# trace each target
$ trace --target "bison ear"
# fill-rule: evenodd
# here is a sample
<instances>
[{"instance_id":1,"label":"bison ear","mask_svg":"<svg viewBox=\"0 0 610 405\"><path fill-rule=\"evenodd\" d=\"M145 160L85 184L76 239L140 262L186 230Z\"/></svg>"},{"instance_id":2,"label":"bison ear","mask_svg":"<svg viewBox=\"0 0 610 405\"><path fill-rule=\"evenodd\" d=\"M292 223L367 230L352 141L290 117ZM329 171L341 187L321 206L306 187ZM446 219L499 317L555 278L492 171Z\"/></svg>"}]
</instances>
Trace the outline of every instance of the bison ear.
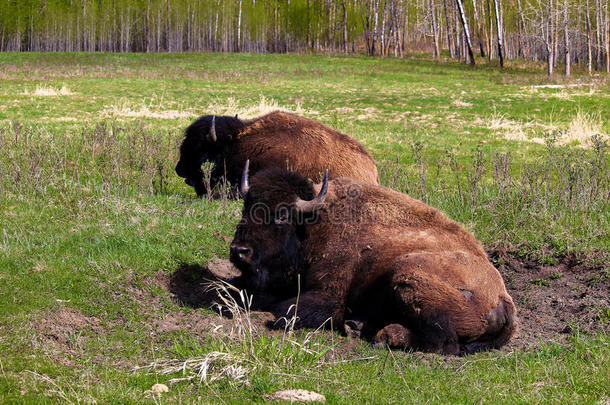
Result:
<instances>
[{"instance_id":1,"label":"bison ear","mask_svg":"<svg viewBox=\"0 0 610 405\"><path fill-rule=\"evenodd\" d=\"M242 198L246 198L245 197L248 192L250 186L249 185L248 175L249 165L249 159L248 159L245 164L242 172L240 188L240 193Z\"/></svg>"},{"instance_id":2,"label":"bison ear","mask_svg":"<svg viewBox=\"0 0 610 405\"><path fill-rule=\"evenodd\" d=\"M320 191L317 197L310 201L303 200L298 197L295 203L296 208L298 212L303 213L308 213L315 212L323 206L326 196L328 188L328 168L325 172L323 183Z\"/></svg>"},{"instance_id":3,"label":"bison ear","mask_svg":"<svg viewBox=\"0 0 610 405\"><path fill-rule=\"evenodd\" d=\"M215 114L212 118L212 122L210 128L209 134L208 137L208 141L215 143L217 140L216 130L215 125Z\"/></svg>"}]
</instances>

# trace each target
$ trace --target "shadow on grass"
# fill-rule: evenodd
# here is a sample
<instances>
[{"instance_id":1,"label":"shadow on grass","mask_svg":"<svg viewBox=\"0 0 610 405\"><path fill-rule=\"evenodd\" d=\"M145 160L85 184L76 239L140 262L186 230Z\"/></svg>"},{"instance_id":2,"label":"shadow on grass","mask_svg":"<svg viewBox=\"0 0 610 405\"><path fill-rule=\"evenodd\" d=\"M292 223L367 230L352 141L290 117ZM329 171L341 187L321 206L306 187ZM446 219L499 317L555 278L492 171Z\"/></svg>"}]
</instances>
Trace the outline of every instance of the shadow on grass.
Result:
<instances>
[{"instance_id":1,"label":"shadow on grass","mask_svg":"<svg viewBox=\"0 0 610 405\"><path fill-rule=\"evenodd\" d=\"M241 274L225 259L213 259L207 267L192 263L180 263L176 270L170 275L168 288L174 299L179 305L196 309L201 308L213 309L217 313L222 306L222 315L232 319L232 314L227 310L226 303L221 306L217 305L223 303L218 294L217 288L214 288L213 283L223 282L233 285L236 289L226 289L237 306L244 307L243 298L240 294L240 290L244 290L243 280L239 279ZM272 296L258 293L253 295L247 292L243 291L244 295L250 298L249 310L260 311L266 311L277 300Z\"/></svg>"},{"instance_id":2,"label":"shadow on grass","mask_svg":"<svg viewBox=\"0 0 610 405\"><path fill-rule=\"evenodd\" d=\"M174 298L179 305L194 308L211 308L219 301L217 293L214 289L209 287L209 283L221 280L211 272L208 267L204 267L197 264L189 263L181 263L174 273L170 275L169 284L169 290L174 296Z\"/></svg>"}]
</instances>

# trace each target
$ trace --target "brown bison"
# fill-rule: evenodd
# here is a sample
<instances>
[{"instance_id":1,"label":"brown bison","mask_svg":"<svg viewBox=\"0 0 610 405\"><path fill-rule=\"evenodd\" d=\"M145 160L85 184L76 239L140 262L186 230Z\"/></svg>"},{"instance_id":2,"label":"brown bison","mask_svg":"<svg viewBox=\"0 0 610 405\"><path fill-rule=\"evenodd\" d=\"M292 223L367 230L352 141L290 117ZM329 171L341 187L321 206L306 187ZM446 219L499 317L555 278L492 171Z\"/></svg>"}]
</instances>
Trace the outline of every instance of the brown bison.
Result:
<instances>
[{"instance_id":1,"label":"brown bison","mask_svg":"<svg viewBox=\"0 0 610 405\"><path fill-rule=\"evenodd\" d=\"M322 184L314 185L299 174L273 169L259 172L248 185L247 168L243 176L241 191L245 196L242 219L237 228L230 250L231 260L242 273L237 282L250 291L273 297L274 301L270 309L280 319L296 309L297 327L316 328L331 319L333 325L381 345L450 354L469 353L502 346L510 340L517 327L515 307L499 273L489 261L482 247L472 235L436 209L408 196L380 186L366 184L343 177L328 182L328 172Z\"/></svg>"},{"instance_id":2,"label":"brown bison","mask_svg":"<svg viewBox=\"0 0 610 405\"><path fill-rule=\"evenodd\" d=\"M350 177L365 183L378 184L378 176L375 162L363 146L351 137L336 131L318 122L286 112L273 112L250 121L243 121L235 117L210 115L199 118L186 129L184 140L180 148L180 159L175 168L177 174L185 179L186 183L194 188L198 196L203 196L207 192L201 167L203 162L214 162L210 180L211 189L225 179L233 185L238 185L240 175L246 159L250 159L250 169L253 174L265 168L280 168L295 171L305 177L319 180L327 167L335 177L342 176Z\"/></svg>"}]
</instances>

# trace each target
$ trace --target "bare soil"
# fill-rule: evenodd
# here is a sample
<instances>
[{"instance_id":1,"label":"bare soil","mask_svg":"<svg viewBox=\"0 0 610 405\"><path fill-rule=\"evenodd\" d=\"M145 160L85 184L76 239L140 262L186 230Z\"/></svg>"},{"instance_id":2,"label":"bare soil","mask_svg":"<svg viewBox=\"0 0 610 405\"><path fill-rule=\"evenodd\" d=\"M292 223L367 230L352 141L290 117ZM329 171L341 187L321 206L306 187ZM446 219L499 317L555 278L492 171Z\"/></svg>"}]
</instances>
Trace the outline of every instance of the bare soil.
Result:
<instances>
[{"instance_id":1,"label":"bare soil","mask_svg":"<svg viewBox=\"0 0 610 405\"><path fill-rule=\"evenodd\" d=\"M607 255L595 254L580 257L572 253L560 258L545 255L548 264L541 263L541 259L536 257L520 257L518 250L501 248L488 251L488 255L503 276L507 288L517 307L520 326L518 333L509 344L509 348L528 349L539 347L541 343L552 342L562 343L572 334L578 332L591 332L600 331L610 326L607 312L610 308L610 262Z\"/></svg>"},{"instance_id":2,"label":"bare soil","mask_svg":"<svg viewBox=\"0 0 610 405\"><path fill-rule=\"evenodd\" d=\"M39 339L35 342L42 345L52 358L60 364L68 366L74 365L71 358L79 354L82 349L82 342L84 338L81 334L82 331L89 331L94 333L98 333L102 331L99 319L86 316L76 309L62 306L59 310L52 312L47 312L43 314L42 319L35 323L34 327L38 333Z\"/></svg>"}]
</instances>

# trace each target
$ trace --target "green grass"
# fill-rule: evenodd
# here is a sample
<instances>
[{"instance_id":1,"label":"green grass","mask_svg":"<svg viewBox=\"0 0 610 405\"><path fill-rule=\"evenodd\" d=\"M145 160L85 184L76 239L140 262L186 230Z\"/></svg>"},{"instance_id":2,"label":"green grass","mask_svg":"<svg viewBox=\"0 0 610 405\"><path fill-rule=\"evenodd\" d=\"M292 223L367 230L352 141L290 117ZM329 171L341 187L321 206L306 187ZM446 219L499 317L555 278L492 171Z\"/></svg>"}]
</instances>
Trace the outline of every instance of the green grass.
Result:
<instances>
[{"instance_id":1,"label":"green grass","mask_svg":"<svg viewBox=\"0 0 610 405\"><path fill-rule=\"evenodd\" d=\"M197 115L212 112L249 116L279 106L324 122L361 140L378 159L382 183L427 201L470 228L487 246L518 245L524 255L537 254L548 265L570 252L602 252L602 261L610 252L610 222L608 157L605 146L581 148L575 140L570 148L531 141L583 130L582 116L595 133L609 134L610 88L606 77L576 76L566 83L583 87L532 88L549 82L543 72L513 66L503 71L491 66L469 67L454 63L438 65L430 61L285 55L175 54L163 55L51 54L3 54L0 62L0 401L17 403L74 402L122 403L141 402L245 402L284 388L306 388L325 394L329 403L500 402L604 403L610 396L609 344L607 335L574 336L566 347L544 342L538 350L486 353L462 359L378 350L331 333L283 335L252 334L250 344L230 333L231 323L214 315L212 310L187 308L174 301L166 288L167 280L184 264L206 265L214 257L227 258L229 241L240 214L240 202L200 200L172 171L182 130ZM161 361L205 356L214 351L225 352L253 370L248 374L249 385L232 384L226 378L210 384L177 383L160 399L146 392L154 383L180 377L180 372L164 376L161 369L132 371L134 367ZM607 271L591 283L606 283ZM544 287L548 281L532 279L532 285Z\"/></svg>"}]
</instances>

